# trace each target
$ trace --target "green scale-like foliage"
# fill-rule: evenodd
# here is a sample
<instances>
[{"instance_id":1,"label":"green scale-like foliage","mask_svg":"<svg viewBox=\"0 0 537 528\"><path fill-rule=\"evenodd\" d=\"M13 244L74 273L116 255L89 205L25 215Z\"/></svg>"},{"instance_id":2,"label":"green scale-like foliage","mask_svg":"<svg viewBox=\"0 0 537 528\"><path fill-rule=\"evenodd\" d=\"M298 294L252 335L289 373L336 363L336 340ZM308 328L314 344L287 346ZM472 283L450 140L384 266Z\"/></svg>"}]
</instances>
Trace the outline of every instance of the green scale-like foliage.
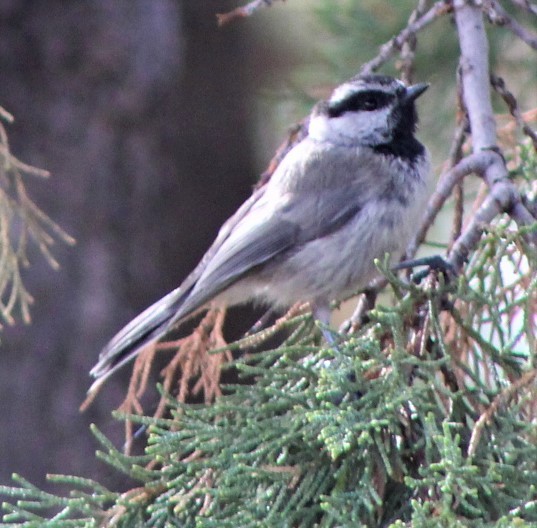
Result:
<instances>
[{"instance_id":1,"label":"green scale-like foliage","mask_svg":"<svg viewBox=\"0 0 537 528\"><path fill-rule=\"evenodd\" d=\"M443 277L428 277L419 286L397 278L384 268L392 299L384 298L368 316L369 322L352 336L335 336L338 346L319 346L319 336L309 315L288 321L289 336L280 348L248 354L228 367L242 374L238 383L224 387L225 394L212 405L182 405L169 395L167 418L129 417L149 429L148 445L143 456L124 455L95 428L94 433L102 445L101 459L139 483L137 487L121 495L94 482L70 476L51 476L51 480L73 489L68 497L46 493L17 476L18 487L1 487L0 492L9 497L3 526L64 528L98 526L137 527L414 527L521 527L537 525L537 442L535 396L535 336L537 296L536 258L523 239L524 231L504 216L488 228L460 275L446 282ZM374 3L349 0L334 8L329 3L319 12L336 34L346 32L343 15L348 14L352 25L363 24L377 43L379 22L398 20L408 1L366 15ZM439 64L451 73L457 62L456 39L447 39L451 26L447 23L427 35L424 64ZM513 176L521 180L520 191L532 212L537 208L532 190L537 172L537 160L533 146L522 146ZM357 31L343 53L326 52L342 79L348 76L347 66L371 57L363 31ZM436 100L434 111L421 113L440 129L447 129L439 114L446 111ZM444 72L436 77L435 89L448 93L452 85ZM229 348L248 349L251 337ZM445 97L451 114L453 103Z\"/></svg>"},{"instance_id":2,"label":"green scale-like foliage","mask_svg":"<svg viewBox=\"0 0 537 528\"><path fill-rule=\"evenodd\" d=\"M123 496L76 477L54 477L78 490L68 498L52 497L21 481L21 488L1 490L21 499L4 520L24 526L156 526L208 527L465 526L527 526L536 521L537 449L530 388L534 359L525 336L535 297L536 282L518 248L524 247L520 234L502 219L483 239L464 275L444 285L443 277L415 286L388 274L395 297L393 307L377 307L370 315L370 322L352 337L342 338L337 347L317 347L310 317L300 316L288 324L296 329L279 349L249 355L230 366L243 375L242 383L225 387L225 394L212 405L182 405L169 397L170 419L131 418L149 428L149 438L145 456L132 458L119 452L96 430L105 450L100 457L141 484ZM53 520L38 515L52 506L61 511ZM521 325L508 325L516 313ZM460 339L453 339L453 323ZM462 355L460 343L468 345Z\"/></svg>"}]
</instances>

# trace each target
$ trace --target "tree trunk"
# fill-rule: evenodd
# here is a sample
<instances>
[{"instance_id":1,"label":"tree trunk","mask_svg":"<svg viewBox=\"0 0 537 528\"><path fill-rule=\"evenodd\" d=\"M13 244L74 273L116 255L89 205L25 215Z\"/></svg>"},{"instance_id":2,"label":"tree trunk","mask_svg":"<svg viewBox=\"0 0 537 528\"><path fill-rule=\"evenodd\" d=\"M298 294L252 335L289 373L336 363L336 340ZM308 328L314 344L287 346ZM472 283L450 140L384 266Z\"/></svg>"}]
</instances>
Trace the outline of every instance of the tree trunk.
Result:
<instances>
[{"instance_id":1,"label":"tree trunk","mask_svg":"<svg viewBox=\"0 0 537 528\"><path fill-rule=\"evenodd\" d=\"M102 345L127 321L154 300L179 284L212 240L220 224L248 194L254 178L249 130L252 86L248 74L252 43L241 23L217 29L214 13L233 8L233 2L138 0L47 2L15 0L0 3L0 104L16 116L16 123L8 129L13 153L22 160L53 172L51 181L27 181L31 194L45 211L78 240L75 248L59 247L55 250L63 268L56 274L35 254L26 276L27 286L36 299L31 327L17 326L3 330L0 378L0 480L7 484L14 470L42 486L45 473L70 473L104 479L94 461L95 443L87 427L93 421L120 444L121 425L110 418L110 410L119 403L125 392L128 371L112 380L87 413L77 412L90 381L88 374Z\"/></svg>"}]
</instances>

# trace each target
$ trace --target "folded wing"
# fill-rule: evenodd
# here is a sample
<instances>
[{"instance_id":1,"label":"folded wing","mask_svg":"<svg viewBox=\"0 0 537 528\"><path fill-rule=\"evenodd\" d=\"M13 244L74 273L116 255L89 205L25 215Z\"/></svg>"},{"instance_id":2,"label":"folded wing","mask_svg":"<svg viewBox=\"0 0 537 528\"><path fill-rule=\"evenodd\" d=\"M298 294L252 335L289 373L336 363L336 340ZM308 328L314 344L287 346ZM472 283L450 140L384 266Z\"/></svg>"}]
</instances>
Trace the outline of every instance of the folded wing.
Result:
<instances>
[{"instance_id":1,"label":"folded wing","mask_svg":"<svg viewBox=\"0 0 537 528\"><path fill-rule=\"evenodd\" d=\"M329 235L359 213L362 206L359 189L356 184L344 188L325 190L320 194L311 192L305 195L296 196L291 193L282 196L277 200L267 198L264 187L256 191L248 201L223 226L216 240L197 267L178 288L145 310L116 335L102 351L97 364L90 373L97 379L90 391L137 354L142 347L160 338L177 323L202 307L217 295L246 275L255 268L289 250L297 251L302 244L311 240Z\"/></svg>"}]
</instances>

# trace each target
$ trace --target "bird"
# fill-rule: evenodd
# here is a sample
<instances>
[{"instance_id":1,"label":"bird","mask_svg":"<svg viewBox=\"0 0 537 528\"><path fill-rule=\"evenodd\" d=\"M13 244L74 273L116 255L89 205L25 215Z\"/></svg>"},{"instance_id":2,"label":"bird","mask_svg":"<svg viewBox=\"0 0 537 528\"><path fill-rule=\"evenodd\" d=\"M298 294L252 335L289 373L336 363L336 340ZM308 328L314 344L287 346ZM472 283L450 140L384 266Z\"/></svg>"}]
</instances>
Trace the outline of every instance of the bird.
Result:
<instances>
[{"instance_id":1,"label":"bird","mask_svg":"<svg viewBox=\"0 0 537 528\"><path fill-rule=\"evenodd\" d=\"M324 325L329 324L331 302L349 297L366 286L379 273L373 261L389 254L392 263L401 258L408 242L416 230L431 191L430 157L427 148L415 137L418 121L415 101L430 86L425 83L410 85L388 75L370 74L356 76L336 87L328 99L316 103L306 121L306 133L283 157L266 183L258 188L222 226L214 242L195 269L180 286L153 304L120 330L101 351L98 361L90 372L95 379L90 391L135 357L145 346L160 339L199 309L212 305L229 306L258 300L278 310L300 302L309 302L315 319Z\"/></svg>"}]
</instances>

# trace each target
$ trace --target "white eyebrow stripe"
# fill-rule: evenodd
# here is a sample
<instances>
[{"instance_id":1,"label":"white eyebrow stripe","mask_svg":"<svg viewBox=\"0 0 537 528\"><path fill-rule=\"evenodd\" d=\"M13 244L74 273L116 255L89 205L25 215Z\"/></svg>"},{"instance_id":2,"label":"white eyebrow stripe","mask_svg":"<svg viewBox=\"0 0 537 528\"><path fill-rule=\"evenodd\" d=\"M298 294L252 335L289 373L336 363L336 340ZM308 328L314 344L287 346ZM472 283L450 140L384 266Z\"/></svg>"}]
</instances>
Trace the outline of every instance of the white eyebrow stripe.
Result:
<instances>
[{"instance_id":1,"label":"white eyebrow stripe","mask_svg":"<svg viewBox=\"0 0 537 528\"><path fill-rule=\"evenodd\" d=\"M333 103L337 104L345 100L350 96L360 91L359 86L346 84L339 87L335 90L332 96L328 102Z\"/></svg>"},{"instance_id":2,"label":"white eyebrow stripe","mask_svg":"<svg viewBox=\"0 0 537 528\"><path fill-rule=\"evenodd\" d=\"M329 100L329 104L337 104L346 99L350 96L361 91L370 90L377 90L382 92L386 92L386 86L381 84L366 84L362 82L355 83L351 82L348 82L336 88ZM401 87L406 88L406 85L401 80L397 79L394 81Z\"/></svg>"}]
</instances>

